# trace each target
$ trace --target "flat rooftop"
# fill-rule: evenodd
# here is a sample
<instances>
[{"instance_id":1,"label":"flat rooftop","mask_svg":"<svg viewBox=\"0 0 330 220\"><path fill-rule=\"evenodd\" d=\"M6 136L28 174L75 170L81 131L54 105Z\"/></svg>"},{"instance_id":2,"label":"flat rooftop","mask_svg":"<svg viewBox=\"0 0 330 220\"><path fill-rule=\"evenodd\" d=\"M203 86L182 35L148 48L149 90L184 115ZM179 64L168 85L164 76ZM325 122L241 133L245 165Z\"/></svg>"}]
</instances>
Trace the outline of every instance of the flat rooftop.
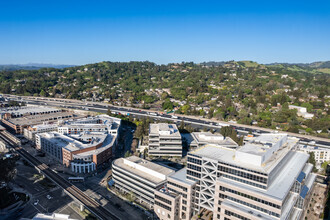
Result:
<instances>
[{"instance_id":1,"label":"flat rooftop","mask_svg":"<svg viewBox=\"0 0 330 220\"><path fill-rule=\"evenodd\" d=\"M35 115L30 115L18 118L12 118L8 120L10 123L21 126L24 125L32 125L41 124L46 121L53 121L60 120L57 118L63 118L68 117L79 118L84 117L84 116L72 113L73 112L58 112L56 113L43 114Z\"/></svg>"},{"instance_id":2,"label":"flat rooftop","mask_svg":"<svg viewBox=\"0 0 330 220\"><path fill-rule=\"evenodd\" d=\"M187 169L186 167L172 174L168 177L168 179L172 179L185 183L183 184L192 185L196 183L197 182L187 179L186 177Z\"/></svg>"},{"instance_id":3,"label":"flat rooftop","mask_svg":"<svg viewBox=\"0 0 330 220\"><path fill-rule=\"evenodd\" d=\"M286 144L277 150L276 153L272 154L267 161L260 165L253 164L248 161L245 162L241 160L236 160L236 153L239 149L238 150L220 146L209 144L192 151L188 152L188 154L212 159L240 167L251 169L259 172L266 173L270 173L272 169L276 167L276 166L287 153L295 146L299 139L293 138L288 138Z\"/></svg>"},{"instance_id":4,"label":"flat rooftop","mask_svg":"<svg viewBox=\"0 0 330 220\"><path fill-rule=\"evenodd\" d=\"M192 132L191 135L194 139L194 141L190 144L195 144L193 143L200 144L208 144L225 145L229 145L238 146L236 142L234 141L229 137L224 137L223 135L219 134L213 134L210 132Z\"/></svg>"},{"instance_id":5,"label":"flat rooftop","mask_svg":"<svg viewBox=\"0 0 330 220\"><path fill-rule=\"evenodd\" d=\"M12 107L0 108L0 113L7 113L17 115L23 114L22 115L29 113L30 114L36 114L46 112L53 112L62 111L59 109L54 108L50 107L36 106L25 106L23 107Z\"/></svg>"},{"instance_id":6,"label":"flat rooftop","mask_svg":"<svg viewBox=\"0 0 330 220\"><path fill-rule=\"evenodd\" d=\"M88 151L83 153L79 153L78 155L82 155L97 154L103 151L108 147L112 146L115 139L113 135L102 133L93 132L79 135L73 135L71 136L63 135L57 132L50 132L46 133L42 133L38 135L46 139L50 142L54 144L71 152L92 147L102 142L102 146L95 150ZM87 138L91 138L94 140L90 143L84 143L78 140L81 137Z\"/></svg>"},{"instance_id":7,"label":"flat rooftop","mask_svg":"<svg viewBox=\"0 0 330 220\"><path fill-rule=\"evenodd\" d=\"M149 161L135 156L130 156L132 157L124 158L120 158L114 161L114 164L119 167L129 172L149 181L155 184L157 184L161 183L166 180L166 177L171 174L175 172L174 170L169 168Z\"/></svg>"},{"instance_id":8,"label":"flat rooftop","mask_svg":"<svg viewBox=\"0 0 330 220\"><path fill-rule=\"evenodd\" d=\"M157 124L150 124L149 127L149 135L156 134L154 135L164 136L181 137L180 133L176 125L177 124L169 124L163 123L159 123Z\"/></svg>"}]
</instances>

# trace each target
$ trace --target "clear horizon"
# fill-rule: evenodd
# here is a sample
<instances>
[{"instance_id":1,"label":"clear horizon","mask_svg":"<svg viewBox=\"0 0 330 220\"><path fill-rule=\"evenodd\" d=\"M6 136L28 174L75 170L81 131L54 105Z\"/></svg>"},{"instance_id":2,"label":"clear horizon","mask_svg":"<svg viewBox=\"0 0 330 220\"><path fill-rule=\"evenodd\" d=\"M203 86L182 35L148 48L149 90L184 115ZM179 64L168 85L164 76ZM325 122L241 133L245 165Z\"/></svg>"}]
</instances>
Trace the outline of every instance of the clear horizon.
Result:
<instances>
[{"instance_id":1,"label":"clear horizon","mask_svg":"<svg viewBox=\"0 0 330 220\"><path fill-rule=\"evenodd\" d=\"M20 1L7 1L1 3L2 12L0 16L0 65L37 63L42 64L69 65L81 65L105 61L118 62L141 61L148 61L160 64L187 62L201 63L210 61L249 60L264 64L273 63L308 63L330 60L330 13L330 1L276 1L272 2L256 1L242 1L228 2L210 1L206 3L201 1L169 1L163 2L145 1L135 2L131 1L117 2L101 0L92 2L88 1L62 1L48 2L36 0L32 2Z\"/></svg>"}]
</instances>

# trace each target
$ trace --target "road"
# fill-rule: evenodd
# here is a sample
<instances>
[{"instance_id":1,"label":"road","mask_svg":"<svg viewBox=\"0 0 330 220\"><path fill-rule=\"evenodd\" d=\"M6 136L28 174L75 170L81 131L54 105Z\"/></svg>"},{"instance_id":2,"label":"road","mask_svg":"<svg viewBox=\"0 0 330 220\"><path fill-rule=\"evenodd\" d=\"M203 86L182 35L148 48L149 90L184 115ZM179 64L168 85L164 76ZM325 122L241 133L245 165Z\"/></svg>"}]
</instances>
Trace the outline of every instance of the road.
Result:
<instances>
[{"instance_id":1,"label":"road","mask_svg":"<svg viewBox=\"0 0 330 220\"><path fill-rule=\"evenodd\" d=\"M330 147L330 139L317 137L309 135L303 135L295 133L285 132L270 129L247 125L241 124L232 123L221 121L216 121L211 119L207 119L194 116L178 115L175 116L164 114L160 112L139 109L126 107L120 107L98 102L85 102L77 100L63 99L46 98L36 97L24 96L4 95L8 98L17 101L23 101L31 104L46 105L50 106L84 110L106 113L109 107L112 113L124 114L126 115L128 114L134 117L139 117L141 116L154 118L155 119L172 121L177 122L181 122L183 119L185 123L213 129L218 129L222 126L232 126L238 131L244 133L252 133L256 134L263 133L270 133L275 132L282 133L286 133L291 136L296 137L301 139L301 142L306 144L323 147Z\"/></svg>"},{"instance_id":2,"label":"road","mask_svg":"<svg viewBox=\"0 0 330 220\"><path fill-rule=\"evenodd\" d=\"M50 179L63 189L67 193L72 197L84 205L84 207L100 219L106 220L109 219L120 219L114 215L104 208L97 202L84 193L74 185L64 179L52 170L45 164L40 162L39 160L32 156L25 150L19 146L15 146L7 137L0 133L1 138L5 139L9 145L19 153L23 157Z\"/></svg>"}]
</instances>

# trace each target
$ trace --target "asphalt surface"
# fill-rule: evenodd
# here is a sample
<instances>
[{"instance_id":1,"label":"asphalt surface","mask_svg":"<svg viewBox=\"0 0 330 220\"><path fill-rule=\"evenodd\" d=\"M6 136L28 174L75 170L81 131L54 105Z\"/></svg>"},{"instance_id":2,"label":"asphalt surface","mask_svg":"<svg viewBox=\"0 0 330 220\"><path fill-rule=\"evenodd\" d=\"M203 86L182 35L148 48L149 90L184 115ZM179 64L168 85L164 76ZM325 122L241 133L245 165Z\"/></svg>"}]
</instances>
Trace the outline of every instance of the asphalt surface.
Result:
<instances>
[{"instance_id":1,"label":"asphalt surface","mask_svg":"<svg viewBox=\"0 0 330 220\"><path fill-rule=\"evenodd\" d=\"M27 205L23 210L20 217L32 219L37 213L50 213L54 212L58 213L67 214L72 218L77 219L83 219L76 212L69 207L64 212L64 208L74 200L66 194L61 188L57 186L53 187L47 187L37 180L36 175L40 175L34 167L25 165L21 158L17 163L17 174L12 182L15 187L19 190L24 192L29 195L30 199ZM37 205L34 205L34 202L38 200L39 201ZM49 195L53 198L49 199L48 200L47 195Z\"/></svg>"}]
</instances>

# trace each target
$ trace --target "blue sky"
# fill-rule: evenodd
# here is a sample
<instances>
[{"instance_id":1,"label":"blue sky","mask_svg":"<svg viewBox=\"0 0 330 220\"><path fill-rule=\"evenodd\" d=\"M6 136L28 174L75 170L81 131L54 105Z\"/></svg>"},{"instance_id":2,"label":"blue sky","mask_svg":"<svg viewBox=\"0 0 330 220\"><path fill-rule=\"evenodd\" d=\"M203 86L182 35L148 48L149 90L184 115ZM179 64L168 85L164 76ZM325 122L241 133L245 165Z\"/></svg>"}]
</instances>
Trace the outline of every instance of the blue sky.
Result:
<instances>
[{"instance_id":1,"label":"blue sky","mask_svg":"<svg viewBox=\"0 0 330 220\"><path fill-rule=\"evenodd\" d=\"M310 62L330 59L330 1L280 1L193 1L174 1L170 0L162 1L89 1L61 0L37 1L32 0L28 1L2 0L0 4L0 64L23 64L32 62L62 64L83 64L104 61L128 61L135 60L142 61L147 60L158 63L190 61L196 62L211 61L242 60L253 60L261 63L280 62Z\"/></svg>"}]
</instances>

